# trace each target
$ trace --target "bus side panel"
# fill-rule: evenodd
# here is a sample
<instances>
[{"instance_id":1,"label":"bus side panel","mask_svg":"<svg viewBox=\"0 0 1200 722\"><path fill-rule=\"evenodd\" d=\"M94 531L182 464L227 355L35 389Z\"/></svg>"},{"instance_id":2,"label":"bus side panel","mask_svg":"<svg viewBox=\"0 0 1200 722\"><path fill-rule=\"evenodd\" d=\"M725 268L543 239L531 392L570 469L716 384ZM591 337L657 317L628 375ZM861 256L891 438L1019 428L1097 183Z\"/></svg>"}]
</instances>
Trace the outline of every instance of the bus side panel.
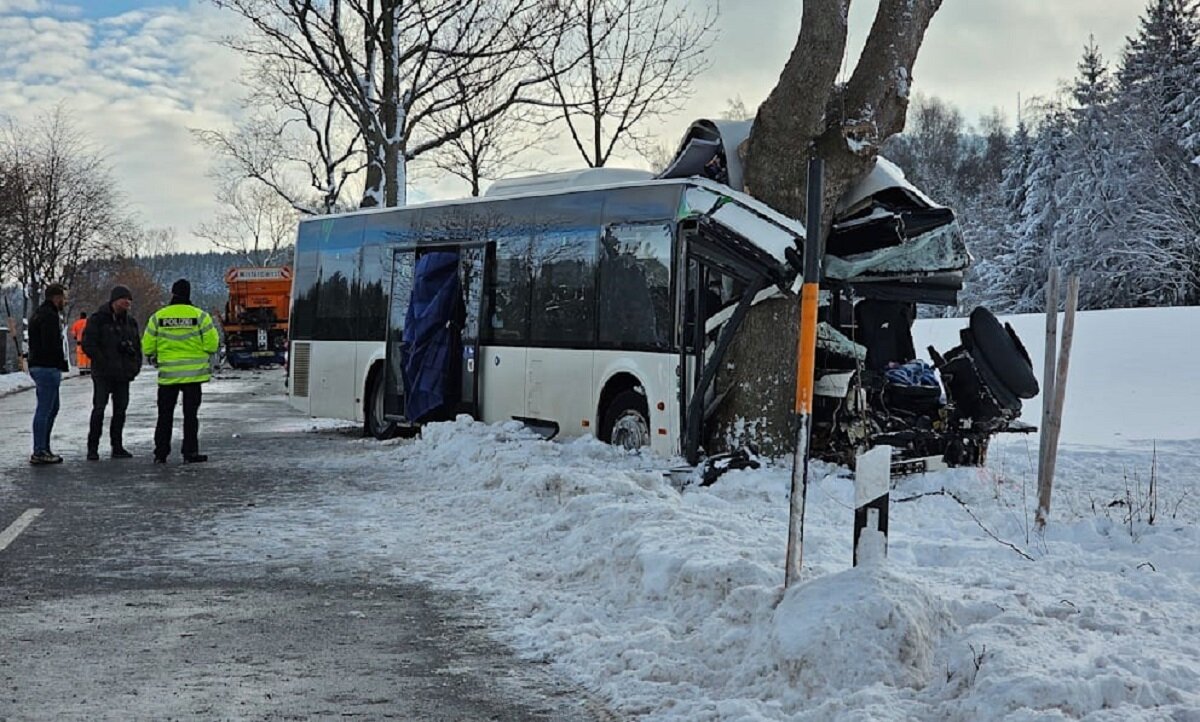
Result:
<instances>
[{"instance_id":1,"label":"bus side panel","mask_svg":"<svg viewBox=\"0 0 1200 722\"><path fill-rule=\"evenodd\" d=\"M311 357L311 342L305 341L301 342L292 342L289 353L288 374L288 399L290 406L306 416L310 415L310 408L311 404L308 391L304 391L301 396L297 394L298 385L297 374L308 373L307 366ZM302 354L297 354L296 349L299 345L302 349ZM301 370L301 362L306 366ZM301 357L300 362L296 360Z\"/></svg>"},{"instance_id":2,"label":"bus side panel","mask_svg":"<svg viewBox=\"0 0 1200 722\"><path fill-rule=\"evenodd\" d=\"M358 374L354 372L356 365L356 343L352 341L313 341L310 371L310 415L351 420L361 417L361 408L356 408L355 399L360 398L360 392L355 386Z\"/></svg>"},{"instance_id":3,"label":"bus side panel","mask_svg":"<svg viewBox=\"0 0 1200 722\"><path fill-rule=\"evenodd\" d=\"M667 456L678 454L681 435L679 419L678 382L676 371L678 364L678 355L674 353L599 350L595 352L592 410L594 415L603 414L604 410L598 408L601 393L609 380L620 373L629 373L639 380L646 393L651 437L651 449L656 453ZM594 421L596 434L602 419L597 417ZM658 409L660 402L665 408Z\"/></svg>"},{"instance_id":4,"label":"bus side panel","mask_svg":"<svg viewBox=\"0 0 1200 722\"><path fill-rule=\"evenodd\" d=\"M378 362L382 373L386 355L386 345L381 341L361 341L356 344L356 372L354 380L355 400L355 414L351 418L356 421L364 421L364 411L366 400L366 396L370 391L366 386L371 368Z\"/></svg>"},{"instance_id":5,"label":"bus side panel","mask_svg":"<svg viewBox=\"0 0 1200 722\"><path fill-rule=\"evenodd\" d=\"M526 416L526 394L527 350L523 348L496 346L482 346L478 366L482 420L489 424Z\"/></svg>"},{"instance_id":6,"label":"bus side panel","mask_svg":"<svg viewBox=\"0 0 1200 722\"><path fill-rule=\"evenodd\" d=\"M565 439L594 432L594 420L593 351L541 348L530 348L529 353L526 398L526 416L536 419L556 422L559 426L559 435Z\"/></svg>"}]
</instances>

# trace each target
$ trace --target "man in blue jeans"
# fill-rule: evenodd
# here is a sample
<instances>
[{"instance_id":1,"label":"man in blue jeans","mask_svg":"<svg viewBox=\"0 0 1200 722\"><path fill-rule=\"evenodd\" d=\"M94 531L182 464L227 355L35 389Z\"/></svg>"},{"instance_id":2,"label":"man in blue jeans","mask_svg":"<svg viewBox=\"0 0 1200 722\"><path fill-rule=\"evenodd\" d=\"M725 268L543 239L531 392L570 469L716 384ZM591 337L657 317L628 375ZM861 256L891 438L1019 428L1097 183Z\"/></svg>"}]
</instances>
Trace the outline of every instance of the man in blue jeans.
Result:
<instances>
[{"instance_id":1,"label":"man in blue jeans","mask_svg":"<svg viewBox=\"0 0 1200 722\"><path fill-rule=\"evenodd\" d=\"M28 328L29 345L28 354L29 372L35 383L37 403L32 426L33 436L33 452L29 462L36 465L61 463L63 458L51 452L50 439L52 430L59 408L59 389L62 373L69 369L66 356L66 347L61 315L66 302L66 289L60 284L52 284L45 290L45 301L31 317Z\"/></svg>"}]
</instances>

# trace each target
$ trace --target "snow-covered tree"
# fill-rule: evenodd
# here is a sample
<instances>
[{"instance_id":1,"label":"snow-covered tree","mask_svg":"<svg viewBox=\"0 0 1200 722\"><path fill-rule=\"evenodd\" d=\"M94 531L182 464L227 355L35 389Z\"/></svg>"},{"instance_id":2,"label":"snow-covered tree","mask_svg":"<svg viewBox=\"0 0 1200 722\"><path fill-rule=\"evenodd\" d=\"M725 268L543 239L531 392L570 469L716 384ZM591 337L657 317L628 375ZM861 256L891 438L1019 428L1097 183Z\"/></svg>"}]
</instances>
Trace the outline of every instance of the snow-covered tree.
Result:
<instances>
[{"instance_id":1,"label":"snow-covered tree","mask_svg":"<svg viewBox=\"0 0 1200 722\"><path fill-rule=\"evenodd\" d=\"M1138 33L1129 40L1118 75L1119 87L1114 105L1116 130L1129 150L1127 201L1129 225L1120 258L1126 262L1125 282L1130 305L1141 305L1200 302L1200 290L1196 282L1200 261L1200 221L1196 209L1200 196L1200 168L1193 161L1194 120L1190 117L1198 92L1197 70L1200 66L1200 7L1195 0L1152 0L1141 20Z\"/></svg>"}]
</instances>

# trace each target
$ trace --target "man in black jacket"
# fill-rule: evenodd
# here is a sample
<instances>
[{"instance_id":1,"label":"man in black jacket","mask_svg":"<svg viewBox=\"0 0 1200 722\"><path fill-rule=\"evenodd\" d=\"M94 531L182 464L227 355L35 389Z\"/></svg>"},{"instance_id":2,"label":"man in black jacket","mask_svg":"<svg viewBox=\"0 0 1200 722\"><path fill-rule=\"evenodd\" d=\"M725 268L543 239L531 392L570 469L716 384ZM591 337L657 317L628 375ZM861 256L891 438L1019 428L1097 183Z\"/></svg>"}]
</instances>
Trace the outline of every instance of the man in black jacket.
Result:
<instances>
[{"instance_id":1,"label":"man in black jacket","mask_svg":"<svg viewBox=\"0 0 1200 722\"><path fill-rule=\"evenodd\" d=\"M59 389L62 373L69 370L66 355L66 345L60 313L66 302L66 290L61 284L52 284L46 288L44 302L31 317L28 328L29 344L28 355L29 373L35 382L37 403L32 425L33 439L33 452L29 462L36 465L61 463L63 459L50 450L50 439L52 430L59 408Z\"/></svg>"},{"instance_id":2,"label":"man in black jacket","mask_svg":"<svg viewBox=\"0 0 1200 722\"><path fill-rule=\"evenodd\" d=\"M82 346L92 363L93 401L87 445L87 460L99 460L98 450L108 398L112 398L113 412L110 424L111 458L133 458L123 446L122 437L129 397L130 383L139 373L143 361L137 324L129 312L133 296L127 287L119 285L112 289L109 302L102 305L89 319L83 334Z\"/></svg>"}]
</instances>

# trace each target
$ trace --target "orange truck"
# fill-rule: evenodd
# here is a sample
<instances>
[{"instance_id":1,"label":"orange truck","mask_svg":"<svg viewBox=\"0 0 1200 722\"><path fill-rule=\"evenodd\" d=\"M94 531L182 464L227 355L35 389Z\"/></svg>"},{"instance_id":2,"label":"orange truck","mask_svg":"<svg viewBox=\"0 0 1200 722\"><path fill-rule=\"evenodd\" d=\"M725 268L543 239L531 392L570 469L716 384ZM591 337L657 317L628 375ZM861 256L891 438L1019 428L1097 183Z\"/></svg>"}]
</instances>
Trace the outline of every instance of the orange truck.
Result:
<instances>
[{"instance_id":1,"label":"orange truck","mask_svg":"<svg viewBox=\"0 0 1200 722\"><path fill-rule=\"evenodd\" d=\"M284 364L287 346L289 313L292 283L292 272L289 266L275 267L253 267L231 268L225 275L229 296L222 321L225 337L226 357L233 368L249 368L273 364Z\"/></svg>"}]
</instances>

